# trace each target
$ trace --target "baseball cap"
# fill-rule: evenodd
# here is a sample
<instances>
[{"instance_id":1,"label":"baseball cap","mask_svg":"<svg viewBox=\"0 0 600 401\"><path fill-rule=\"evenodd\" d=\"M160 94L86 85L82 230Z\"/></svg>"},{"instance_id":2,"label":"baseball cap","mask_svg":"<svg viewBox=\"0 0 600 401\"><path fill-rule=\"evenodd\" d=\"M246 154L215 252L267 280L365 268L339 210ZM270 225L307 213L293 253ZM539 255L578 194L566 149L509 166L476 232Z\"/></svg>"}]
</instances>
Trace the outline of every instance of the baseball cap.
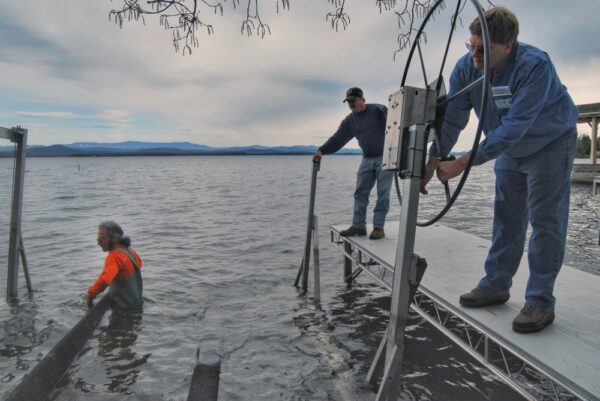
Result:
<instances>
[{"instance_id":1,"label":"baseball cap","mask_svg":"<svg viewBox=\"0 0 600 401\"><path fill-rule=\"evenodd\" d=\"M363 90L357 87L350 87L346 92L346 96L343 102L357 100L355 99L363 95Z\"/></svg>"}]
</instances>

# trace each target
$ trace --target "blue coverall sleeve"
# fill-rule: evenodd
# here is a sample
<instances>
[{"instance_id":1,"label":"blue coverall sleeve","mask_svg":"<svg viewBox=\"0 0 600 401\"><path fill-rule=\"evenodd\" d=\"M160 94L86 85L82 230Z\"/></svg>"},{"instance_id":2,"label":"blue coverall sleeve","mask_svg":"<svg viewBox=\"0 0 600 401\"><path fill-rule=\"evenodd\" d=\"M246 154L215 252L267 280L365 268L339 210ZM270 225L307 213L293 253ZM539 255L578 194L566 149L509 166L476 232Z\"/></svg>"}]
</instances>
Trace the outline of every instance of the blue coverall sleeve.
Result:
<instances>
[{"instance_id":1,"label":"blue coverall sleeve","mask_svg":"<svg viewBox=\"0 0 600 401\"><path fill-rule=\"evenodd\" d=\"M527 133L537 119L545 104L552 81L552 68L549 62L541 61L523 75L517 85L510 108L505 116L501 118L500 125L486 134L486 138L480 143L473 164L479 165L495 158L515 144Z\"/></svg>"}]
</instances>

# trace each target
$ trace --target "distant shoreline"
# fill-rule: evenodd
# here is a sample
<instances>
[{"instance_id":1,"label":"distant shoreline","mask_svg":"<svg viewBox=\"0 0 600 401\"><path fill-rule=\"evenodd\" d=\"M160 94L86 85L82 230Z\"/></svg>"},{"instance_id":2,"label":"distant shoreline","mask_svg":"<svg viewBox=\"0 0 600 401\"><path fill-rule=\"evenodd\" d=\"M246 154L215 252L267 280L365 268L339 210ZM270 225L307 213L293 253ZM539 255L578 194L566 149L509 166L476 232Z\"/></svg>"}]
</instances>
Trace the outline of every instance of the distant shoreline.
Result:
<instances>
[{"instance_id":1,"label":"distant shoreline","mask_svg":"<svg viewBox=\"0 0 600 401\"><path fill-rule=\"evenodd\" d=\"M224 156L310 156L314 153L302 152L263 152L225 152L221 153L207 152L187 152L183 153L163 152L120 152L116 153L80 153L58 154L26 154L27 158L39 157L43 158L64 157L126 157L149 156L209 156L213 157ZM347 153L336 153L335 156L362 156L362 153ZM13 158L15 154L6 152L8 153L0 153L0 158Z\"/></svg>"}]
</instances>

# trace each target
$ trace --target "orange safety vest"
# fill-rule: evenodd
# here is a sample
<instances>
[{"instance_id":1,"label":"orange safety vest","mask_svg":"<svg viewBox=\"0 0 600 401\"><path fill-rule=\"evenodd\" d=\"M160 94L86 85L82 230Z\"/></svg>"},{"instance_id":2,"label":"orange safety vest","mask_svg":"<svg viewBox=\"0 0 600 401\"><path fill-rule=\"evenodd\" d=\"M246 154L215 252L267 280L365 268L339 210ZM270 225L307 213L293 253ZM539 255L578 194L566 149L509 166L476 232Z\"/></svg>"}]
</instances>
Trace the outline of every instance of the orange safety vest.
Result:
<instances>
[{"instance_id":1,"label":"orange safety vest","mask_svg":"<svg viewBox=\"0 0 600 401\"><path fill-rule=\"evenodd\" d=\"M139 275L139 270L142 266L142 262L137 252L129 249L117 247L109 252L105 259L103 271L93 285L88 288L87 295L88 299L92 299L102 292L106 287L110 286L110 292L114 302L121 307L130 307L138 305L119 305L119 303L125 303L129 304L134 303L141 303L141 275ZM122 298L121 294L130 299L119 302L118 298ZM132 257L134 257L137 267L133 263ZM134 292L131 294L123 294L123 292Z\"/></svg>"}]
</instances>

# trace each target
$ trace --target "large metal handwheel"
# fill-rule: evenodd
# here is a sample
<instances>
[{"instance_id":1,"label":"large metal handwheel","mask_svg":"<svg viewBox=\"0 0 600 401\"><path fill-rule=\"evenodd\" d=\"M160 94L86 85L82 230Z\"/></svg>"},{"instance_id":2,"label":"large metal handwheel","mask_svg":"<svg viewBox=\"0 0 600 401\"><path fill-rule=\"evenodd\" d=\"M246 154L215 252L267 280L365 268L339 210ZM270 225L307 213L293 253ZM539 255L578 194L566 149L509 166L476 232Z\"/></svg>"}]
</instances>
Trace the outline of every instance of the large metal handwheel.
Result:
<instances>
[{"instance_id":1,"label":"large metal handwheel","mask_svg":"<svg viewBox=\"0 0 600 401\"><path fill-rule=\"evenodd\" d=\"M418 226L429 226L441 219L452 206L458 197L468 177L480 140L483 128L490 84L490 61L489 57L490 45L488 29L483 9L477 0L458 0L455 11L453 15L451 27L438 75L434 81L428 81L420 41L426 26L436 11L445 0L438 0L426 15L415 37L407 59L401 83L401 87L405 86L415 51L418 51L420 63L426 88L434 86L438 94L443 84L442 75L455 28L456 22L463 7L470 1L475 8L482 28L482 34L484 45L484 64L483 75L463 88L448 95L438 97L437 106L436 121L431 122L429 128L441 127L445 108L447 104L468 91L475 90L480 85L482 93L482 102L479 112L479 120L471 152L471 157L454 192L450 193L448 182L444 183L447 203L435 217L425 222L417 222ZM395 185L400 202L401 199L397 174L395 174ZM436 129L436 140L440 145L440 138L443 133L441 129Z\"/></svg>"}]
</instances>

